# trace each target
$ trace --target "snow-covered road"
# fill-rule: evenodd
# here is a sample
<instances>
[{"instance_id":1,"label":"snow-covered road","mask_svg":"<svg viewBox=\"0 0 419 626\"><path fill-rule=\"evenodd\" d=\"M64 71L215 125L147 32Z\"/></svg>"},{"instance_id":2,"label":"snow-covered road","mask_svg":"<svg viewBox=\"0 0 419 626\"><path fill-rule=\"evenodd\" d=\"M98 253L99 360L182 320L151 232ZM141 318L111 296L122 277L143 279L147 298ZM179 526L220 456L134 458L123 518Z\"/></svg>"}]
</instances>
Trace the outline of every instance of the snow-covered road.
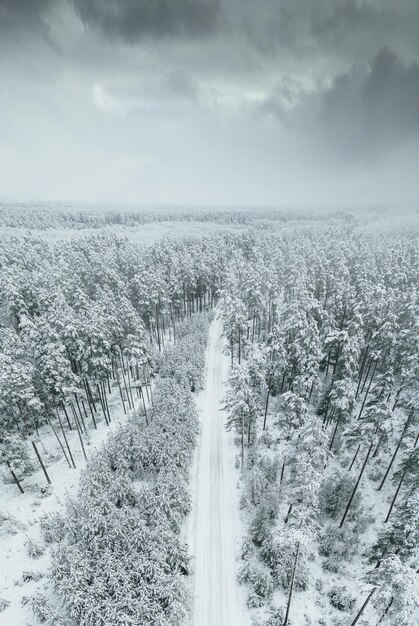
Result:
<instances>
[{"instance_id":1,"label":"snow-covered road","mask_svg":"<svg viewBox=\"0 0 419 626\"><path fill-rule=\"evenodd\" d=\"M237 491L235 487L237 472L234 466L234 451L230 435L224 428L225 413L220 410L220 404L224 394L223 384L228 372L228 358L223 355L222 321L218 316L210 328L209 346L207 356L206 385L200 399L201 411L201 431L199 447L198 473L194 511L195 545L195 579L193 617L192 622L193 626L246 626L248 621L236 575L236 553L238 545L238 512Z\"/></svg>"}]
</instances>

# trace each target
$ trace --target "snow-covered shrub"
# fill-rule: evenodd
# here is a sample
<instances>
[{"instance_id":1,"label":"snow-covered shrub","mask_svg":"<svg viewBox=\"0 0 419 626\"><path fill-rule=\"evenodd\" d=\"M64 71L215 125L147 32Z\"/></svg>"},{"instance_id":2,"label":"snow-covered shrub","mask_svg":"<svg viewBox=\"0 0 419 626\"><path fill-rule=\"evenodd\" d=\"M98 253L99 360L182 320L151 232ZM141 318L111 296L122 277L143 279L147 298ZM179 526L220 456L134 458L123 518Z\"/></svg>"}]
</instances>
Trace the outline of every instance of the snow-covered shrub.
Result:
<instances>
[{"instance_id":1,"label":"snow-covered shrub","mask_svg":"<svg viewBox=\"0 0 419 626\"><path fill-rule=\"evenodd\" d=\"M330 590L328 594L331 604L336 608L341 611L347 612L352 610L355 604L356 600L347 590L345 586L338 585L334 585Z\"/></svg>"},{"instance_id":2,"label":"snow-covered shrub","mask_svg":"<svg viewBox=\"0 0 419 626\"><path fill-rule=\"evenodd\" d=\"M320 495L319 499L322 511L333 519L336 519L341 516L349 500L355 484L356 479L345 473L341 469L330 475L323 483L320 490ZM361 493L357 492L352 502L349 514L349 519L354 518L361 504Z\"/></svg>"},{"instance_id":3,"label":"snow-covered shrub","mask_svg":"<svg viewBox=\"0 0 419 626\"><path fill-rule=\"evenodd\" d=\"M265 626L283 626L285 614L284 608L280 607L272 610L271 609L271 613L268 618L264 625ZM292 621L289 620L287 625L292 626Z\"/></svg>"},{"instance_id":4,"label":"snow-covered shrub","mask_svg":"<svg viewBox=\"0 0 419 626\"><path fill-rule=\"evenodd\" d=\"M246 560L240 569L238 577L240 582L244 582L252 586L254 593L261 598L266 598L273 592L273 583L271 574L267 566L253 558L251 558Z\"/></svg>"},{"instance_id":5,"label":"snow-covered shrub","mask_svg":"<svg viewBox=\"0 0 419 626\"><path fill-rule=\"evenodd\" d=\"M320 534L319 541L319 551L322 556L329 557L337 562L338 565L342 561L348 559L351 555L355 554L359 545L359 537L353 532L349 526L345 526L341 529L335 524L331 523L324 526Z\"/></svg>"},{"instance_id":6,"label":"snow-covered shrub","mask_svg":"<svg viewBox=\"0 0 419 626\"><path fill-rule=\"evenodd\" d=\"M261 547L261 555L265 563L269 566L274 582L284 589L288 589L290 584L296 549L294 530L290 525L281 528L275 529L264 542ZM306 549L302 545L300 548L300 555L297 570L295 576L295 585L296 589L303 590L307 588L308 584L309 575L307 563L307 558L311 556L312 552L310 548Z\"/></svg>"},{"instance_id":7,"label":"snow-covered shrub","mask_svg":"<svg viewBox=\"0 0 419 626\"><path fill-rule=\"evenodd\" d=\"M254 545L250 538L246 537L243 541L241 545L240 556L243 560L250 558L250 556L255 554L256 550Z\"/></svg>"},{"instance_id":8,"label":"snow-covered shrub","mask_svg":"<svg viewBox=\"0 0 419 626\"><path fill-rule=\"evenodd\" d=\"M256 508L250 522L249 530L251 539L255 544L260 546L268 537L276 517L278 506L278 499L271 496L272 497L266 497L259 507Z\"/></svg>"},{"instance_id":9,"label":"snow-covered shrub","mask_svg":"<svg viewBox=\"0 0 419 626\"><path fill-rule=\"evenodd\" d=\"M64 520L60 514L56 512L51 512L49 513L45 513L40 519L40 527L41 533L43 538L46 543L53 543L62 540L64 536L65 532L64 524Z\"/></svg>"},{"instance_id":10,"label":"snow-covered shrub","mask_svg":"<svg viewBox=\"0 0 419 626\"><path fill-rule=\"evenodd\" d=\"M14 471L18 479L30 473L34 470L34 465L29 455L28 448L24 440L18 435L1 436L0 449L0 463L2 466L2 474L5 482L13 482L13 478L8 465L9 464L11 469Z\"/></svg>"},{"instance_id":11,"label":"snow-covered shrub","mask_svg":"<svg viewBox=\"0 0 419 626\"><path fill-rule=\"evenodd\" d=\"M31 558L39 558L44 552L44 548L40 543L35 541L28 536L25 540L24 545L28 554Z\"/></svg>"},{"instance_id":12,"label":"snow-covered shrub","mask_svg":"<svg viewBox=\"0 0 419 626\"><path fill-rule=\"evenodd\" d=\"M19 582L20 585L33 581L37 581L41 579L43 576L42 572L36 571L27 571L25 570L22 574L22 576Z\"/></svg>"},{"instance_id":13,"label":"snow-covered shrub","mask_svg":"<svg viewBox=\"0 0 419 626\"><path fill-rule=\"evenodd\" d=\"M4 611L10 604L10 601L7 600L3 598L0 598L0 612Z\"/></svg>"},{"instance_id":14,"label":"snow-covered shrub","mask_svg":"<svg viewBox=\"0 0 419 626\"><path fill-rule=\"evenodd\" d=\"M248 594L247 597L246 604L248 608L258 608L264 605L264 598L257 594L255 591L251 590Z\"/></svg>"},{"instance_id":15,"label":"snow-covered shrub","mask_svg":"<svg viewBox=\"0 0 419 626\"><path fill-rule=\"evenodd\" d=\"M274 438L270 432L268 428L264 431L263 431L259 438L259 442L260 444L268 449L272 446L274 442Z\"/></svg>"},{"instance_id":16,"label":"snow-covered shrub","mask_svg":"<svg viewBox=\"0 0 419 626\"><path fill-rule=\"evenodd\" d=\"M16 535L18 531L27 527L16 518L10 514L6 514L0 511L0 535Z\"/></svg>"},{"instance_id":17,"label":"snow-covered shrub","mask_svg":"<svg viewBox=\"0 0 419 626\"><path fill-rule=\"evenodd\" d=\"M50 604L46 597L40 593L38 593L30 597L24 597L22 600L22 604L29 605L39 622L48 626L66 626L67 622Z\"/></svg>"},{"instance_id":18,"label":"snow-covered shrub","mask_svg":"<svg viewBox=\"0 0 419 626\"><path fill-rule=\"evenodd\" d=\"M187 484L183 477L178 477L169 471L164 471L159 476L157 483L151 488L144 490L140 505L142 511L147 518L150 525L156 525L159 523L169 523L172 529L176 532L180 531L182 521L187 513L190 511L190 497Z\"/></svg>"},{"instance_id":19,"label":"snow-covered shrub","mask_svg":"<svg viewBox=\"0 0 419 626\"><path fill-rule=\"evenodd\" d=\"M255 506L259 505L269 485L268 479L265 473L259 464L255 464L246 474L246 494L252 504Z\"/></svg>"}]
</instances>

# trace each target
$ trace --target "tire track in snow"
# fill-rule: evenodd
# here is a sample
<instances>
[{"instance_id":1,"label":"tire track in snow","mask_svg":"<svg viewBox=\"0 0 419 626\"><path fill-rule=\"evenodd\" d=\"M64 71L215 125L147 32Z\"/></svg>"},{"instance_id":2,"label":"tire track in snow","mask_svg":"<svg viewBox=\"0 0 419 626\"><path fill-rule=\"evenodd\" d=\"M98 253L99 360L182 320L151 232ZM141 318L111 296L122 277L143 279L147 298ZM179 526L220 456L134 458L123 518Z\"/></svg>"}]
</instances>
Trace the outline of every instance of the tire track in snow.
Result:
<instances>
[{"instance_id":1,"label":"tire track in snow","mask_svg":"<svg viewBox=\"0 0 419 626\"><path fill-rule=\"evenodd\" d=\"M230 437L224 428L225 414L219 409L224 393L223 384L228 372L228 358L223 355L222 321L218 316L211 326L207 356L206 383L202 398L201 425L194 525L195 529L195 570L194 601L192 626L246 626L248 619L237 580L236 559L238 516L237 492L235 486L236 471L234 465L234 449L230 442Z\"/></svg>"}]
</instances>

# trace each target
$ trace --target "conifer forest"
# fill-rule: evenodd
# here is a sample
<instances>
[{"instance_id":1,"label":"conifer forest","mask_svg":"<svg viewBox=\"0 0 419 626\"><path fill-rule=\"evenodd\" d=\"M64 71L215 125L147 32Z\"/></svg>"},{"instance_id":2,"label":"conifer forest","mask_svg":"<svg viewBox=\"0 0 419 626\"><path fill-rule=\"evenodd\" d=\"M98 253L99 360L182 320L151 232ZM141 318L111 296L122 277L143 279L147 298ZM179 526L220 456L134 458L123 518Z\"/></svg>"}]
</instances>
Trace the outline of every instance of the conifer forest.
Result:
<instances>
[{"instance_id":1,"label":"conifer forest","mask_svg":"<svg viewBox=\"0 0 419 626\"><path fill-rule=\"evenodd\" d=\"M0 623L9 626L351 626L412 626L419 623L419 221L417 211L408 211L397 217L374 206L363 210L137 210L43 205L33 206L2 204L0 210ZM149 238L142 235L144 227L155 231Z\"/></svg>"}]
</instances>

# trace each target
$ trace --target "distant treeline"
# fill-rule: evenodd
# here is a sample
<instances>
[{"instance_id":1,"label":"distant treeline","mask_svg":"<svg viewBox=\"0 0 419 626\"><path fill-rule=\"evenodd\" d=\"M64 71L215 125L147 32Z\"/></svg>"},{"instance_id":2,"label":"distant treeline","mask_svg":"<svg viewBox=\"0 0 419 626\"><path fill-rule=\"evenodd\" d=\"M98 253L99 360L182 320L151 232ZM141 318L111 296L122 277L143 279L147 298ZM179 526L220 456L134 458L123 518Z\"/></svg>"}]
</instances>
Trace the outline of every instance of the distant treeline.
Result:
<instances>
[{"instance_id":1,"label":"distant treeline","mask_svg":"<svg viewBox=\"0 0 419 626\"><path fill-rule=\"evenodd\" d=\"M264 220L278 222L313 221L324 221L333 218L343 223L354 221L352 213L342 210L286 209L249 209L172 208L156 209L112 208L108 206L88 205L84 206L65 204L54 205L49 203L0 203L0 226L44 230L55 228L69 228L73 229L100 228L110 225L121 225L130 227L142 224L166 222L214 222L222 224L253 224Z\"/></svg>"}]
</instances>

